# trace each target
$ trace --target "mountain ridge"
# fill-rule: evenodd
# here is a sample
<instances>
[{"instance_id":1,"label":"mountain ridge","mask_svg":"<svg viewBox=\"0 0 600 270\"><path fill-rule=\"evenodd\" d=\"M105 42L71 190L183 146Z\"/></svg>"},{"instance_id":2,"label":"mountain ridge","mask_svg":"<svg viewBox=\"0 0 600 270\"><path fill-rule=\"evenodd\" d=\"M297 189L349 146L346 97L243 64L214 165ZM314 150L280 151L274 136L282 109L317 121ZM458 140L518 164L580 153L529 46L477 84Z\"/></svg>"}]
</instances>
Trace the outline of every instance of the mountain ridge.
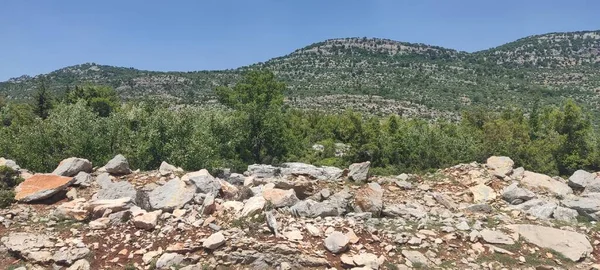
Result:
<instances>
[{"instance_id":1,"label":"mountain ridge","mask_svg":"<svg viewBox=\"0 0 600 270\"><path fill-rule=\"evenodd\" d=\"M269 69L288 85L287 95L291 97L306 97L340 95L368 95L418 104L439 111L455 112L475 104L498 110L498 104L513 104L528 107L540 98L545 103L556 103L565 98L573 98L589 107L596 106L600 89L600 30L593 31L557 32L529 36L492 48L475 52L468 52L420 43L411 43L382 38L355 37L351 38L332 38L300 48L286 55L234 69L190 71L153 71L88 63L66 67L44 74L33 76L26 75L0 82L0 93L10 99L28 99L42 79L47 80L51 91L59 95L69 86L86 83L99 84L113 86L124 99L136 99L149 97L167 99L188 103L211 98L213 89L220 85L233 85L244 71L255 69Z\"/></svg>"}]
</instances>

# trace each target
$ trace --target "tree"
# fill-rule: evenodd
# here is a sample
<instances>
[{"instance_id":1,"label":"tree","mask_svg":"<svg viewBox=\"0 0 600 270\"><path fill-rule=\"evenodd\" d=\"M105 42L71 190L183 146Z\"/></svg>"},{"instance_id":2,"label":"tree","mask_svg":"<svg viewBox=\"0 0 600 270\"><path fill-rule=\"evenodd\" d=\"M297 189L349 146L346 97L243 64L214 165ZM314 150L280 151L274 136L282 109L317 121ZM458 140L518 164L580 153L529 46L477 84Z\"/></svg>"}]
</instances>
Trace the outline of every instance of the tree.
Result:
<instances>
[{"instance_id":1,"label":"tree","mask_svg":"<svg viewBox=\"0 0 600 270\"><path fill-rule=\"evenodd\" d=\"M84 100L88 106L95 112L102 117L106 117L110 115L119 105L119 98L117 94L112 87L105 86L101 86L88 85L84 86L76 86L74 90L67 92L65 99L67 103L74 104L80 100Z\"/></svg>"},{"instance_id":2,"label":"tree","mask_svg":"<svg viewBox=\"0 0 600 270\"><path fill-rule=\"evenodd\" d=\"M583 113L581 108L572 99L566 101L561 114L560 113L557 120L556 131L563 136L563 141L560 146L557 153L558 169L561 174L568 175L579 169L583 168L590 164L590 159L593 153L592 144L590 141L590 136L592 129L589 118Z\"/></svg>"},{"instance_id":3,"label":"tree","mask_svg":"<svg viewBox=\"0 0 600 270\"><path fill-rule=\"evenodd\" d=\"M47 89L45 81L42 81L39 86L36 93L34 95L34 113L40 117L40 118L45 119L49 116L49 113L53 106L52 103L52 99L50 94Z\"/></svg>"},{"instance_id":4,"label":"tree","mask_svg":"<svg viewBox=\"0 0 600 270\"><path fill-rule=\"evenodd\" d=\"M285 123L282 112L284 96L283 93L286 87L284 83L277 81L273 73L269 71L251 71L244 75L243 79L232 88L222 86L217 88L215 91L221 103L237 111L237 117L241 130L242 138L238 146L238 152L243 160L257 163L270 162L277 160L285 155L286 151L286 132Z\"/></svg>"}]
</instances>

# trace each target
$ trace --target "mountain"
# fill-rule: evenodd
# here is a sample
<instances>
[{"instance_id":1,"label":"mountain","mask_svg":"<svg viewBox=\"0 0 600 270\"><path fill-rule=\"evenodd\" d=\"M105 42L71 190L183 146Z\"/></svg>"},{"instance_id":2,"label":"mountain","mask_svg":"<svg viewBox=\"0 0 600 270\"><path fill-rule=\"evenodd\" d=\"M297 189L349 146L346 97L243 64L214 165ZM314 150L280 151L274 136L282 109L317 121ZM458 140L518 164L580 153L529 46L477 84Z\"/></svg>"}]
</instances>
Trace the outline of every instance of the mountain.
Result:
<instances>
[{"instance_id":1,"label":"mountain","mask_svg":"<svg viewBox=\"0 0 600 270\"><path fill-rule=\"evenodd\" d=\"M47 74L34 77L24 76L0 83L0 93L12 99L30 98L36 87L42 79L47 80L52 90L59 94L69 86L86 83L109 85L115 88L124 99L151 97L187 102L201 103L212 98L212 90L219 85L232 85L238 80L243 72L252 69L269 69L288 84L288 102L296 107L328 110L350 108L377 113L394 113L434 117L445 116L454 117L462 109L472 106L482 106L495 110L509 105L530 106L538 100L544 104L555 104L569 97L598 112L598 94L600 90L600 31L553 33L528 37L487 50L471 53L434 46L373 38L348 38L332 39L310 45L283 56L264 62L232 70L185 72L160 72L99 65L92 63L68 67Z\"/></svg>"}]
</instances>

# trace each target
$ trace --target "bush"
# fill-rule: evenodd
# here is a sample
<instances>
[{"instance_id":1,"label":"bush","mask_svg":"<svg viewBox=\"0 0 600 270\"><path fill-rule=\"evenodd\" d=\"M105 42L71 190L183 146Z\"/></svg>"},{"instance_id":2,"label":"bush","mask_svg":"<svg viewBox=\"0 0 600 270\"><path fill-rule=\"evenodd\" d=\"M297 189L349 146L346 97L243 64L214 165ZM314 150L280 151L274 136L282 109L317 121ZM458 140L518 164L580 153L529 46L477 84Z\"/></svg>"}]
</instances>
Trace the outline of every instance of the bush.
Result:
<instances>
[{"instance_id":1,"label":"bush","mask_svg":"<svg viewBox=\"0 0 600 270\"><path fill-rule=\"evenodd\" d=\"M15 193L11 190L0 190L0 208L5 208L11 205L12 202L14 202Z\"/></svg>"},{"instance_id":2,"label":"bush","mask_svg":"<svg viewBox=\"0 0 600 270\"><path fill-rule=\"evenodd\" d=\"M11 189L13 188L21 182L21 178L19 177L19 173L11 168L6 166L0 166L0 189L2 190L7 189Z\"/></svg>"}]
</instances>

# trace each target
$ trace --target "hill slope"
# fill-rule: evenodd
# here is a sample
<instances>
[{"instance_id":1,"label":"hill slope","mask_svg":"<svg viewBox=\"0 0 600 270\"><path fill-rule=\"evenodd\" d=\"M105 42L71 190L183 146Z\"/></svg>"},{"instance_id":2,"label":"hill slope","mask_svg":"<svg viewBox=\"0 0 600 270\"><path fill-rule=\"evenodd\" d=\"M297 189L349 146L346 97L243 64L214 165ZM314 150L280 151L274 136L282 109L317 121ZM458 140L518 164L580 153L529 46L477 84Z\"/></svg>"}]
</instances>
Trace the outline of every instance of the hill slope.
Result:
<instances>
[{"instance_id":1,"label":"hill slope","mask_svg":"<svg viewBox=\"0 0 600 270\"><path fill-rule=\"evenodd\" d=\"M91 64L85 64L65 68L43 75L32 77L25 76L0 83L0 93L14 99L29 98L43 77L47 79L53 91L59 93L69 86L85 83L103 84L113 86L123 98L157 97L187 102L210 99L213 89L218 85L231 85L245 70L264 68L271 70L281 79L288 83L288 93L292 105L303 108L326 108L353 107L374 112L437 116L441 114L451 115L466 107L480 105L493 109L498 109L509 104L528 106L538 99L545 103L556 103L567 97L575 98L579 102L596 110L600 88L600 31L553 33L528 37L488 50L471 53L422 44L414 44L384 39L364 38L352 38L332 39L310 45L285 56L272 59L266 62L226 71L170 72L157 72ZM352 95L368 95L368 99L357 97Z\"/></svg>"}]
</instances>

